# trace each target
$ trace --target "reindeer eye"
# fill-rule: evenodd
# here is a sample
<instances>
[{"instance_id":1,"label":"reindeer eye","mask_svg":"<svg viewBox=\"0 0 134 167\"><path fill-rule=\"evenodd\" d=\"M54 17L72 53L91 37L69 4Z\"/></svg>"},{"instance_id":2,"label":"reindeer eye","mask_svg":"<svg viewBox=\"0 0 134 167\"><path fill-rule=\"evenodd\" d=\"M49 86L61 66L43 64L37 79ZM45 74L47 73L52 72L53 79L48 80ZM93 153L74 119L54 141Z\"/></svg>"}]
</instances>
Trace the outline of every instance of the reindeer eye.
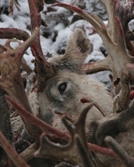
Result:
<instances>
[{"instance_id":1,"label":"reindeer eye","mask_svg":"<svg viewBox=\"0 0 134 167\"><path fill-rule=\"evenodd\" d=\"M58 91L59 89L60 94L63 94L67 86L67 83L65 82L63 83L61 83L58 87Z\"/></svg>"}]
</instances>

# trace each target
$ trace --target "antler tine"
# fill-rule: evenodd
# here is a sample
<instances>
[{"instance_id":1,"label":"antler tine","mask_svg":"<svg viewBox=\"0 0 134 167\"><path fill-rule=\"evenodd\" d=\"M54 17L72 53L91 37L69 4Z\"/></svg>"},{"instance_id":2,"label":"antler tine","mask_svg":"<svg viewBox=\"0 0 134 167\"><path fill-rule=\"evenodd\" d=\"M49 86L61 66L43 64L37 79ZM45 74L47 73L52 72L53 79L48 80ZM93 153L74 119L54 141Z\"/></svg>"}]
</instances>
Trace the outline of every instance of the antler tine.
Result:
<instances>
[{"instance_id":1,"label":"antler tine","mask_svg":"<svg viewBox=\"0 0 134 167\"><path fill-rule=\"evenodd\" d=\"M7 51L7 48L4 46L0 44L0 54L4 52L5 51Z\"/></svg>"},{"instance_id":2,"label":"antler tine","mask_svg":"<svg viewBox=\"0 0 134 167\"><path fill-rule=\"evenodd\" d=\"M3 148L9 157L14 163L17 167L23 167L21 166L26 167L30 167L17 153L12 147L9 143L5 137L0 130L0 142Z\"/></svg>"},{"instance_id":3,"label":"antler tine","mask_svg":"<svg viewBox=\"0 0 134 167\"><path fill-rule=\"evenodd\" d=\"M119 27L119 24L121 24L119 19L118 16L115 15L115 5L120 2L112 0L106 1L108 0L100 0L104 5L106 8L108 15L108 20L107 31L110 37L114 44L115 43L120 44L119 47L122 44L123 45L122 48L124 47L125 48L124 38L124 34L123 29L121 25ZM104 43L105 43L103 37L102 38ZM106 43L105 45L107 46Z\"/></svg>"},{"instance_id":4,"label":"antler tine","mask_svg":"<svg viewBox=\"0 0 134 167\"><path fill-rule=\"evenodd\" d=\"M24 106L26 107L26 103L28 104L28 102L25 103L25 101L24 99L28 99L27 98L25 94L22 81L21 82L20 69L20 65L21 59L23 55L23 54L27 48L31 45L36 38L38 31L36 28L35 30L32 35L32 36L17 48L13 50L14 49L11 49L7 48L7 51L2 53L1 54L0 56L1 60L0 64L1 64L0 68L1 74L0 83L0 87L5 90L8 94L21 103L25 104ZM21 100L22 96L23 96L23 100ZM30 110L29 108L28 106L28 110ZM15 81L18 80L18 82ZM24 98L25 96L26 98Z\"/></svg>"},{"instance_id":5,"label":"antler tine","mask_svg":"<svg viewBox=\"0 0 134 167\"><path fill-rule=\"evenodd\" d=\"M38 144L34 143L32 144L21 153L20 154L21 158L27 162L33 158L34 158L34 153L37 149L37 145Z\"/></svg>"},{"instance_id":6,"label":"antler tine","mask_svg":"<svg viewBox=\"0 0 134 167\"><path fill-rule=\"evenodd\" d=\"M104 111L102 107L96 102L93 102L96 108L98 108L98 109L104 117L108 115L106 112L107 111ZM81 100L82 103L87 103L91 102L91 99L90 101L88 97L83 97Z\"/></svg>"},{"instance_id":7,"label":"antler tine","mask_svg":"<svg viewBox=\"0 0 134 167\"><path fill-rule=\"evenodd\" d=\"M40 31L39 29L41 20L45 25L46 25L45 21L42 20L39 13L43 8L44 4L44 2L43 0L39 2L35 0L30 0L28 1L30 9L31 23L31 29L32 27L31 31L35 31L34 30L37 26L38 30L38 37L32 45L31 48L33 55L37 61L41 63L43 59L43 61L45 66L50 68L50 66L48 62L46 60L43 54L42 49L40 43ZM21 39L26 40L29 35L24 31L17 29L13 28L11 29L7 28L5 29L6 28L2 29L1 27L0 32L2 32L2 35L0 35L3 39L3 37L10 38L14 37L19 38L23 38ZM13 13L13 9L14 1L12 0L10 0L9 10ZM16 6L19 10L18 6L19 6L18 0L16 0L15 3ZM5 35L5 31L9 32L7 33L9 34ZM3 35L3 31L4 29L4 34ZM20 35L22 34L23 36ZM10 37L5 37L8 36ZM11 32L13 33L10 33Z\"/></svg>"},{"instance_id":8,"label":"antler tine","mask_svg":"<svg viewBox=\"0 0 134 167\"><path fill-rule=\"evenodd\" d=\"M47 62L43 54L43 53L40 43L40 32L39 25L40 27L39 23L40 19L39 21L40 16L39 18L38 7L38 5L37 0L28 0L30 11L31 20L31 24L32 32L35 28L36 26L38 29L38 38L36 39L34 45L37 47L32 48L33 50L33 52L35 56L36 59L37 56L35 55L38 55L38 59L36 60L39 60L40 63L42 59L44 63L44 64L46 67L50 67L49 63Z\"/></svg>"},{"instance_id":9,"label":"antler tine","mask_svg":"<svg viewBox=\"0 0 134 167\"><path fill-rule=\"evenodd\" d=\"M125 36L125 37L127 48L131 56L132 55L133 57L134 53L134 46L133 42L130 41L133 40L133 32L129 30L129 28L128 24L133 18L133 13L134 1L130 0L128 1L122 0L122 1L118 1L118 3L116 3L115 8L116 15L120 18L121 24L122 24ZM125 5L125 10L123 10L123 8ZM118 5L121 4L123 5ZM123 1L123 3L121 2Z\"/></svg>"},{"instance_id":10,"label":"antler tine","mask_svg":"<svg viewBox=\"0 0 134 167\"><path fill-rule=\"evenodd\" d=\"M53 6L60 6L70 10L77 13L91 24L92 24L95 29L101 37L102 38L105 45L107 46L107 43L112 45L115 44L115 38L118 39L117 36L118 25L117 24L115 20L114 9L114 1L112 0L108 1L102 0L104 4L106 7L109 17L109 23L108 21L109 26L107 27L99 17L93 14L89 14L83 11L82 9L78 8L78 7L63 3L56 1L58 2L52 5Z\"/></svg>"},{"instance_id":11,"label":"antler tine","mask_svg":"<svg viewBox=\"0 0 134 167\"><path fill-rule=\"evenodd\" d=\"M126 151L122 149L120 145L110 136L107 136L105 139L105 141L108 146L109 147L113 149L114 151L119 157L125 165L127 167L133 167L134 166L134 162L129 156Z\"/></svg>"},{"instance_id":12,"label":"antler tine","mask_svg":"<svg viewBox=\"0 0 134 167\"><path fill-rule=\"evenodd\" d=\"M26 41L30 36L26 31L15 28L0 28L0 38L3 39L10 39L15 38L21 40Z\"/></svg>"},{"instance_id":13,"label":"antler tine","mask_svg":"<svg viewBox=\"0 0 134 167\"><path fill-rule=\"evenodd\" d=\"M75 153L76 148L74 144L74 141L72 141L67 145L61 146L63 145L57 144L56 144L50 141L47 137L43 136L42 135L41 141L41 145L39 149L35 152L35 157L40 157L45 158L56 159L60 160L59 159L66 162L73 164L71 165L76 165L78 164L77 160L78 156L76 152ZM81 165L80 162L79 164Z\"/></svg>"},{"instance_id":14,"label":"antler tine","mask_svg":"<svg viewBox=\"0 0 134 167\"><path fill-rule=\"evenodd\" d=\"M39 29L37 28L36 27L32 33L32 36L29 38L21 45L17 48L18 52L19 52L20 49L21 51L21 55L22 53L21 57L22 57L24 53L29 46L33 44L33 43L37 38Z\"/></svg>"},{"instance_id":15,"label":"antler tine","mask_svg":"<svg viewBox=\"0 0 134 167\"><path fill-rule=\"evenodd\" d=\"M106 41L112 42L110 37L109 36L106 30L106 26L105 25L99 17L95 15L91 14L90 15L82 10L83 9L78 8L78 7L63 3L56 1L58 2L52 5L53 6L60 6L72 11L77 13L86 20L92 24L95 29L103 39L104 37Z\"/></svg>"},{"instance_id":16,"label":"antler tine","mask_svg":"<svg viewBox=\"0 0 134 167\"><path fill-rule=\"evenodd\" d=\"M83 160L83 157L80 158L77 149L77 147L80 147L79 150L81 150L81 145L82 146L82 150L87 153L88 158L90 162L90 166L92 167L94 166L92 162L91 154L88 151L86 142L85 131L85 119L86 115L89 110L93 105L94 104L88 104L90 105L86 106L82 113L80 115L78 120L74 125L68 122L65 117L63 117L63 121L65 125L71 134L72 137L70 141L67 145L61 146L63 145L58 145L51 142L45 137L42 137L41 140L41 145L39 149L35 154L36 156L47 157L47 158L60 159L64 161L68 162L74 165L78 164L81 166L85 165L84 164L83 161L85 161L80 159L82 158ZM78 143L81 139L82 144L79 146Z\"/></svg>"},{"instance_id":17,"label":"antler tine","mask_svg":"<svg viewBox=\"0 0 134 167\"><path fill-rule=\"evenodd\" d=\"M84 146L81 140L80 139L79 135L75 134L73 138L69 143L69 144L63 146L59 144L55 144L48 140L48 138L44 136L42 136L41 141L41 145L39 149L35 152L35 157L42 157L60 160L67 162L73 165L78 165L85 167L94 167L94 166L90 158L89 159L89 154L87 149ZM83 151L86 155L86 157L85 157L81 156L80 158L81 153L83 153ZM79 154L77 150L77 146L80 153L80 155ZM86 162L85 163L85 158L86 158ZM80 142L80 146L79 144Z\"/></svg>"},{"instance_id":18,"label":"antler tine","mask_svg":"<svg viewBox=\"0 0 134 167\"><path fill-rule=\"evenodd\" d=\"M26 31L15 28L0 28L0 38L3 39L10 39L17 38L15 39L26 41L30 36ZM31 49L33 55L37 61L41 61L40 60L38 56L35 44L34 43L30 45Z\"/></svg>"},{"instance_id":19,"label":"antler tine","mask_svg":"<svg viewBox=\"0 0 134 167\"><path fill-rule=\"evenodd\" d=\"M118 95L114 98L113 105L113 111L114 113L118 113L122 111L123 111L128 108L129 104L130 92L130 87L129 78L125 76L124 76L121 81L121 89Z\"/></svg>"},{"instance_id":20,"label":"antler tine","mask_svg":"<svg viewBox=\"0 0 134 167\"><path fill-rule=\"evenodd\" d=\"M104 5L106 8L108 15L108 26L107 24L108 28L107 29L109 34L110 34L111 37L114 42L116 42L116 36L115 31L116 33L115 29L116 31L115 15L114 5L114 1L112 0L107 1L105 0L100 0Z\"/></svg>"},{"instance_id":21,"label":"antler tine","mask_svg":"<svg viewBox=\"0 0 134 167\"><path fill-rule=\"evenodd\" d=\"M28 0L30 10L31 22L31 30L33 31L36 26L38 29L38 36L33 44L31 48L32 50L32 52L36 60L35 64L35 68L37 72L37 81L35 85L35 86L38 91L42 91L42 83L43 85L46 79L46 78L52 76L55 72L55 71L52 65L50 65L45 58L45 55L44 57L40 42L40 28L39 30L40 25L41 17L39 13L43 8L44 1L43 0L39 1L35 0Z\"/></svg>"},{"instance_id":22,"label":"antler tine","mask_svg":"<svg viewBox=\"0 0 134 167\"><path fill-rule=\"evenodd\" d=\"M83 163L84 165L82 166L87 167L97 167L99 166L95 163L97 162L92 161L89 156L88 154L89 154L85 148L84 149L83 143L80 138L79 135L76 134L75 137L76 142L78 149L79 152L82 158Z\"/></svg>"},{"instance_id":23,"label":"antler tine","mask_svg":"<svg viewBox=\"0 0 134 167\"><path fill-rule=\"evenodd\" d=\"M26 41L30 36L26 31L15 28L0 28L0 38L3 39L10 39L15 38L21 40ZM40 52L40 49L37 49L35 41L31 46L31 50L33 55L38 62L40 62L42 59L37 55L41 55L37 53L37 52ZM36 28L38 27L39 28L39 26L35 27ZM39 34L39 29L38 31ZM44 54L40 54L42 55Z\"/></svg>"},{"instance_id":24,"label":"antler tine","mask_svg":"<svg viewBox=\"0 0 134 167\"><path fill-rule=\"evenodd\" d=\"M86 136L85 135L85 121L87 113L91 111L89 110L93 107L94 103L90 102L92 103L88 103L88 104L83 110L80 114L78 119L75 124L76 130L79 132L77 132L80 136L83 142L83 145L84 143L87 148Z\"/></svg>"},{"instance_id":25,"label":"antler tine","mask_svg":"<svg viewBox=\"0 0 134 167\"><path fill-rule=\"evenodd\" d=\"M15 39L8 39L4 45L5 45L5 47L9 48L11 50L12 49L13 51L13 49L10 44L12 42L17 42L20 46L21 44L22 43L18 40L14 38Z\"/></svg>"}]
</instances>

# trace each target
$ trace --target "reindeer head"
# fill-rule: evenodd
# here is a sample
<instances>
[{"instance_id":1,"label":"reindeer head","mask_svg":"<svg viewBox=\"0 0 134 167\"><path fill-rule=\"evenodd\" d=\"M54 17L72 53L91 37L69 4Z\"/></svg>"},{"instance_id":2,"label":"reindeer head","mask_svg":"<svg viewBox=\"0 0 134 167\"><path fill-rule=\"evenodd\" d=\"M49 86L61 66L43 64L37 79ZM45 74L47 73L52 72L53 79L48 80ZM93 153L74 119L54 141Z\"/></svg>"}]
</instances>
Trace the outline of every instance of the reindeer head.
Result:
<instances>
[{"instance_id":1,"label":"reindeer head","mask_svg":"<svg viewBox=\"0 0 134 167\"><path fill-rule=\"evenodd\" d=\"M54 74L49 78L45 80L43 92L40 92L38 97L39 101L40 110L41 116L47 123L51 124L54 117L60 116L55 113L67 114L73 117L77 117L78 113L83 110L82 109L85 105L81 103L81 99L85 97L89 99L89 101L94 101L105 113L112 111L112 103L111 98L108 94L105 87L100 83L96 81L90 79L82 70L82 66L87 56L92 50L92 45L86 37L81 29L76 29L70 39L68 43L66 51L64 55L54 56L49 61L50 65L53 66ZM99 113L96 107L94 107L90 118L88 118L88 121L102 117L102 114ZM58 126L60 120L57 119L53 126ZM102 94L103 94L103 98L100 98Z\"/></svg>"}]
</instances>

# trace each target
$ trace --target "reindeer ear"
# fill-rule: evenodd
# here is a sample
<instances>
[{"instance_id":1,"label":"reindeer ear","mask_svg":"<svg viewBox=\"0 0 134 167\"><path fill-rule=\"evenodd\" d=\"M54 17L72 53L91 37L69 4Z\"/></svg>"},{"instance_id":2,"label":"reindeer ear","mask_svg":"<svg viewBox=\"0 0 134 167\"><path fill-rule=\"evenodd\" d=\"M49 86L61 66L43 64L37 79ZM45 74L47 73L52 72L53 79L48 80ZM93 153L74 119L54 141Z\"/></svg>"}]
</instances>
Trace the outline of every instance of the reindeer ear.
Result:
<instances>
[{"instance_id":1,"label":"reindeer ear","mask_svg":"<svg viewBox=\"0 0 134 167\"><path fill-rule=\"evenodd\" d=\"M77 28L71 36L68 42L67 48L65 53L65 57L71 59L73 61L74 58L74 61L78 61L80 62L81 60L82 65L84 61L88 54L92 52L92 45L88 39L86 37L84 33L81 29Z\"/></svg>"}]
</instances>

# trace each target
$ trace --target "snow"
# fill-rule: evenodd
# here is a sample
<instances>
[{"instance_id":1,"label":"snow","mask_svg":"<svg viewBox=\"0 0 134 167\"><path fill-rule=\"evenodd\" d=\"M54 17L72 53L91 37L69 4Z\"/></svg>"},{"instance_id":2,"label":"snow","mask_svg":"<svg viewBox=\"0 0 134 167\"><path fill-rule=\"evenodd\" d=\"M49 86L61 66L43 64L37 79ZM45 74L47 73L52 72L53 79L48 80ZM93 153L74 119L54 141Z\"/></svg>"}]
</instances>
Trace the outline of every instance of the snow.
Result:
<instances>
[{"instance_id":1,"label":"snow","mask_svg":"<svg viewBox=\"0 0 134 167\"><path fill-rule=\"evenodd\" d=\"M0 7L4 7L5 8L9 2L9 0L1 0L0 3Z\"/></svg>"},{"instance_id":2,"label":"snow","mask_svg":"<svg viewBox=\"0 0 134 167\"><path fill-rule=\"evenodd\" d=\"M134 19L129 22L129 27L130 31L134 31Z\"/></svg>"},{"instance_id":3,"label":"snow","mask_svg":"<svg viewBox=\"0 0 134 167\"><path fill-rule=\"evenodd\" d=\"M58 38L57 36L56 40L51 47L50 51L51 50L53 49L56 53L57 52L59 47L62 49L61 47L64 47L64 43L66 46L67 42L67 41L72 32L70 28L66 27L68 28L63 29L59 29L58 32Z\"/></svg>"},{"instance_id":4,"label":"snow","mask_svg":"<svg viewBox=\"0 0 134 167\"><path fill-rule=\"evenodd\" d=\"M68 40L73 31L78 27L82 28L84 29L87 36L90 40L93 45L93 51L92 53L88 55L87 59L84 61L86 62L93 61L91 60L98 61L104 59L104 56L100 50L100 46L101 47L103 43L100 37L97 33L94 32L94 29L91 24L90 24L86 21L81 19L75 20L75 21L71 23L72 20L76 14L76 13L73 14L69 11L63 8L59 7L54 7L55 11L53 12L48 10L47 6L51 7L50 6L50 4L44 7L44 11L42 12L41 13L42 18L47 21L48 26L49 27L45 28L41 25L41 34L40 39L42 48L44 55L49 55L47 54L53 55L62 54L65 50L67 43ZM15 5L14 6L14 10L13 15L5 13L4 12L8 5L9 1L10 0L6 0L4 1L0 1L0 8L2 8L0 18L0 27L4 28L8 27L13 28L11 27L22 29L26 31L30 34L29 28L30 24L29 9L27 0L19 0L20 7L20 10L17 9ZM83 9L89 13L94 13L98 15L103 19L104 19L104 23L108 24L107 23L106 18L107 20L107 16L105 10L105 9L101 3L99 3L99 0L84 0L81 4L77 1L75 0L73 5L84 6L85 6L85 9ZM102 82L110 84L110 80L108 76L110 72L99 72L101 73L90 75L95 79L99 80ZM34 59L34 58L31 53L30 49L28 49L24 55L25 60L26 58L27 64L33 69L34 67L32 62L30 61ZM72 1L70 0L62 0L63 2L68 3L72 3ZM5 40L0 40L0 42L2 45Z\"/></svg>"},{"instance_id":5,"label":"snow","mask_svg":"<svg viewBox=\"0 0 134 167\"><path fill-rule=\"evenodd\" d=\"M13 28L19 28L19 27L16 22L12 17L8 17L7 15L3 14L1 16L1 21L4 22L4 26L5 24L4 28L10 28L8 27ZM2 25L1 23L1 27L4 27Z\"/></svg>"},{"instance_id":6,"label":"snow","mask_svg":"<svg viewBox=\"0 0 134 167\"><path fill-rule=\"evenodd\" d=\"M20 10L18 10L14 5L14 10L13 13L14 11L13 15L15 16L20 15L29 15L30 12L29 11L28 1L26 0L19 0L20 8Z\"/></svg>"}]
</instances>

